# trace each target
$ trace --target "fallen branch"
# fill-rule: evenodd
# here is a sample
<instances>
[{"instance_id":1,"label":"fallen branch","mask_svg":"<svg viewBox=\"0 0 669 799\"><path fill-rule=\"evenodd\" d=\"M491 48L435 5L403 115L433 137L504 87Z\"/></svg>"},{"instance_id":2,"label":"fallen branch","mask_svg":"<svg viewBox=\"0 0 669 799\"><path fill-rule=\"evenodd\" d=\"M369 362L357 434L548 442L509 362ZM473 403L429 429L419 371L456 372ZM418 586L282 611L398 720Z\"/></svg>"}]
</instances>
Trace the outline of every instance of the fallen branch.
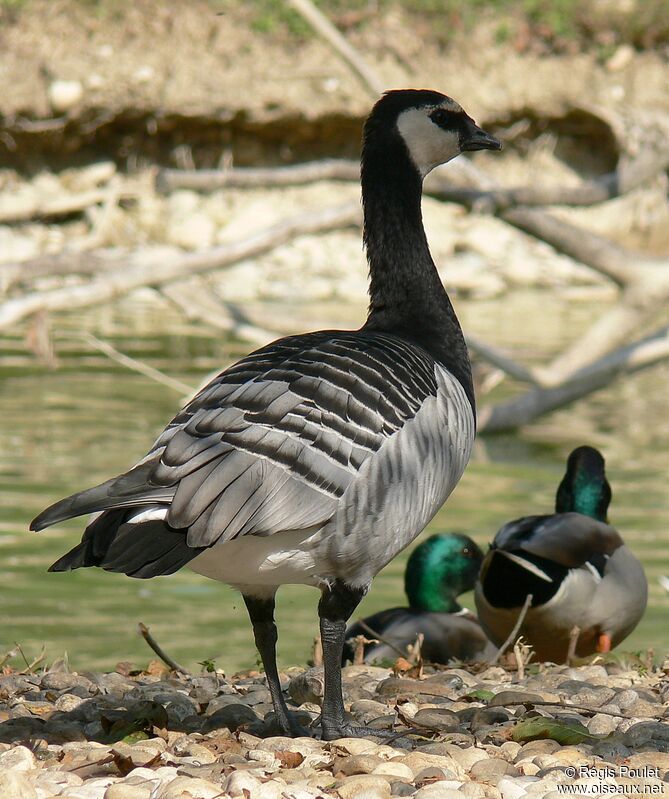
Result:
<instances>
[{"instance_id":1,"label":"fallen branch","mask_svg":"<svg viewBox=\"0 0 669 799\"><path fill-rule=\"evenodd\" d=\"M270 168L245 168L194 170L162 169L158 172L156 178L156 189L164 194L177 189L187 189L203 192L210 192L225 188L261 188L299 185L320 180L335 180L353 182L359 182L359 162L339 159L326 159L324 160Z\"/></svg>"},{"instance_id":2,"label":"fallen branch","mask_svg":"<svg viewBox=\"0 0 669 799\"><path fill-rule=\"evenodd\" d=\"M91 306L120 297L135 289L146 286L162 286L187 276L223 268L244 259L258 256L298 236L325 232L359 224L361 212L358 203L350 203L288 218L239 241L227 243L205 251L176 255L170 249L166 258L164 247L140 252L128 258L128 264L122 269L107 272L80 286L70 286L49 291L31 293L5 301L0 307L0 329L5 329L40 310L58 311Z\"/></svg>"},{"instance_id":3,"label":"fallen branch","mask_svg":"<svg viewBox=\"0 0 669 799\"><path fill-rule=\"evenodd\" d=\"M161 289L161 293L185 314L187 319L201 321L217 329L222 330L242 340L248 341L258 346L262 346L281 336L279 332L266 329L253 324L250 320L236 304L223 301L208 286L202 282L202 278L197 277L168 284Z\"/></svg>"},{"instance_id":4,"label":"fallen branch","mask_svg":"<svg viewBox=\"0 0 669 799\"><path fill-rule=\"evenodd\" d=\"M669 166L669 147L659 150L643 150L636 158L623 161L615 171L570 187L524 186L506 188L464 185L460 186L461 180L452 181L460 171L455 164L431 174L425 180L425 193L443 200L496 213L520 206L525 208L546 205L589 206L605 202L633 191L667 170ZM159 190L165 192L180 188L206 192L226 188L264 188L303 184L323 180L359 181L359 163L353 160L326 159L280 167L197 170L164 169L157 174L156 184Z\"/></svg>"},{"instance_id":5,"label":"fallen branch","mask_svg":"<svg viewBox=\"0 0 669 799\"><path fill-rule=\"evenodd\" d=\"M467 345L470 350L474 352L487 362L496 367L506 374L521 382L529 383L533 385L540 385L540 380L533 370L515 361L506 355L490 345L468 334L466 338Z\"/></svg>"},{"instance_id":6,"label":"fallen branch","mask_svg":"<svg viewBox=\"0 0 669 799\"><path fill-rule=\"evenodd\" d=\"M18 645L15 644L14 648L11 649L4 653L4 655L0 656L0 668L4 667L6 663L17 655L19 651Z\"/></svg>"},{"instance_id":7,"label":"fallen branch","mask_svg":"<svg viewBox=\"0 0 669 799\"><path fill-rule=\"evenodd\" d=\"M72 214L83 212L92 206L104 203L108 196L108 191L104 189L93 189L77 194L46 198L39 196L22 201L20 197L0 198L0 224L6 224L30 221L34 219L45 219L68 216ZM124 193L124 198L135 197L134 193L130 194Z\"/></svg>"},{"instance_id":8,"label":"fallen branch","mask_svg":"<svg viewBox=\"0 0 669 799\"><path fill-rule=\"evenodd\" d=\"M107 342L101 340L89 333L83 332L82 337L88 344L103 353L110 359L131 370L139 373L177 392L181 395L191 395L195 392L193 388L179 380L171 377L143 362L133 358L121 352Z\"/></svg>"},{"instance_id":9,"label":"fallen branch","mask_svg":"<svg viewBox=\"0 0 669 799\"><path fill-rule=\"evenodd\" d=\"M615 351L575 373L573 377L554 387L533 389L507 402L483 408L479 416L479 431L487 433L495 433L520 427L549 412L565 406L607 385L620 374L632 374L669 358L669 327L664 327L651 336Z\"/></svg>"},{"instance_id":10,"label":"fallen branch","mask_svg":"<svg viewBox=\"0 0 669 799\"><path fill-rule=\"evenodd\" d=\"M138 625L138 631L155 654L171 669L185 675L190 675L190 672L174 661L162 648L151 634L149 628L141 622Z\"/></svg>"},{"instance_id":11,"label":"fallen branch","mask_svg":"<svg viewBox=\"0 0 669 799\"><path fill-rule=\"evenodd\" d=\"M315 5L309 0L287 0L287 4L304 18L311 26L351 68L360 79L365 87L375 99L384 91L384 85L358 52Z\"/></svg>"},{"instance_id":12,"label":"fallen branch","mask_svg":"<svg viewBox=\"0 0 669 799\"><path fill-rule=\"evenodd\" d=\"M28 285L43 277L97 274L117 267L128 260L127 252L119 250L101 250L90 252L82 250L65 250L56 254L40 256L27 261L21 262L0 264L0 291L5 292L16 285Z\"/></svg>"},{"instance_id":13,"label":"fallen branch","mask_svg":"<svg viewBox=\"0 0 669 799\"><path fill-rule=\"evenodd\" d=\"M621 348L603 357L577 372L569 379L554 387L534 389L507 402L483 408L479 416L479 431L489 433L515 429L549 412L565 406L607 385L618 375L634 373L669 358L669 325L642 340Z\"/></svg>"},{"instance_id":14,"label":"fallen branch","mask_svg":"<svg viewBox=\"0 0 669 799\"><path fill-rule=\"evenodd\" d=\"M669 168L669 147L664 146L656 150L651 148L642 150L636 158L624 160L615 171L606 174L571 187L529 186L488 189L465 189L444 187L438 194L442 199L472 206L484 207L492 213L518 206L563 205L577 207L589 206L602 203L630 192L655 178Z\"/></svg>"}]
</instances>

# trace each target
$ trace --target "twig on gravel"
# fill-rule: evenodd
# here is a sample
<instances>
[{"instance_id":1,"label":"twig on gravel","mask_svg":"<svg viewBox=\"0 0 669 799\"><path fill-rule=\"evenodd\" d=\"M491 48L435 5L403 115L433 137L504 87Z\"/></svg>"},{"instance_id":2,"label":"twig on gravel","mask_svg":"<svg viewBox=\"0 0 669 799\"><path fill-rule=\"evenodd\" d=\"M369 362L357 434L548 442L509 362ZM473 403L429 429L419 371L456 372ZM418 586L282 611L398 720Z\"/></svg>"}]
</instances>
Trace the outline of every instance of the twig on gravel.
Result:
<instances>
[{"instance_id":1,"label":"twig on gravel","mask_svg":"<svg viewBox=\"0 0 669 799\"><path fill-rule=\"evenodd\" d=\"M131 370L139 373L159 383L168 387L182 395L186 394L190 396L195 393L195 388L177 379L171 377L143 362L124 354L108 343L87 332L83 332L82 337L87 343L104 354L110 359Z\"/></svg>"},{"instance_id":2,"label":"twig on gravel","mask_svg":"<svg viewBox=\"0 0 669 799\"><path fill-rule=\"evenodd\" d=\"M7 662L15 657L19 650L17 645L12 649L8 650L5 654L0 657L0 668L2 668Z\"/></svg>"},{"instance_id":3,"label":"twig on gravel","mask_svg":"<svg viewBox=\"0 0 669 799\"><path fill-rule=\"evenodd\" d=\"M357 620L357 623L361 626L364 631L382 643L394 650L400 657L405 658L407 653L402 651L401 649L388 640L384 638L370 627L362 620Z\"/></svg>"},{"instance_id":4,"label":"twig on gravel","mask_svg":"<svg viewBox=\"0 0 669 799\"><path fill-rule=\"evenodd\" d=\"M20 644L15 642L15 649L13 650L14 654L19 653L26 664L26 668L17 673L22 674L29 674L33 672L35 666L44 660L46 651L44 645L39 655L31 662L29 662Z\"/></svg>"},{"instance_id":5,"label":"twig on gravel","mask_svg":"<svg viewBox=\"0 0 669 799\"><path fill-rule=\"evenodd\" d=\"M490 662L492 664L497 663L499 659L508 647L510 645L515 642L515 639L520 629L533 599L533 594L528 594L514 626L510 634L500 647L494 657Z\"/></svg>"},{"instance_id":6,"label":"twig on gravel","mask_svg":"<svg viewBox=\"0 0 669 799\"><path fill-rule=\"evenodd\" d=\"M44 644L40 653L40 654L29 663L26 668L17 673L21 675L26 674L32 674L36 666L40 664L45 659L46 653L46 649Z\"/></svg>"},{"instance_id":7,"label":"twig on gravel","mask_svg":"<svg viewBox=\"0 0 669 799\"><path fill-rule=\"evenodd\" d=\"M174 661L162 648L152 636L147 626L141 622L138 625L138 631L155 654L173 670L185 675L190 676L190 672Z\"/></svg>"},{"instance_id":8,"label":"twig on gravel","mask_svg":"<svg viewBox=\"0 0 669 799\"><path fill-rule=\"evenodd\" d=\"M504 706L510 705L539 706L552 706L570 710L576 710L589 713L594 715L601 714L618 718L633 719L637 719L641 718L658 720L658 717L644 714L628 714L621 712L607 710L600 708L593 708L582 705L574 704L568 704L561 700L554 701L546 700L521 700L519 701L504 701Z\"/></svg>"},{"instance_id":9,"label":"twig on gravel","mask_svg":"<svg viewBox=\"0 0 669 799\"><path fill-rule=\"evenodd\" d=\"M576 647L581 631L580 627L575 625L570 632L570 636L569 641L566 658L566 663L571 664L574 659L576 651Z\"/></svg>"}]
</instances>

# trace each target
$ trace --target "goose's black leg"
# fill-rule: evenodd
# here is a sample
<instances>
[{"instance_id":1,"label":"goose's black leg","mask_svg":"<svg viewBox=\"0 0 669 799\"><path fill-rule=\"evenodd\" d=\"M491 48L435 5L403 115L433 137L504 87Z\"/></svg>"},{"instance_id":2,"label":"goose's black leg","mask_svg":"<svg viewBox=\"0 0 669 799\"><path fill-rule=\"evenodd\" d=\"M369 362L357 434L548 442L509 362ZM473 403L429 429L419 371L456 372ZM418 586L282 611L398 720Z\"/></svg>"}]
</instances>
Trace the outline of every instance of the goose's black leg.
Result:
<instances>
[{"instance_id":1,"label":"goose's black leg","mask_svg":"<svg viewBox=\"0 0 669 799\"><path fill-rule=\"evenodd\" d=\"M352 588L339 581L335 581L330 587L323 590L318 609L319 613L325 678L321 720L323 740L332 740L343 737L359 737L367 735L379 736L379 731L352 724L345 719L341 677L341 662L347 621L367 591L367 587L361 588Z\"/></svg>"},{"instance_id":2,"label":"goose's black leg","mask_svg":"<svg viewBox=\"0 0 669 799\"><path fill-rule=\"evenodd\" d=\"M276 660L277 629L274 619L275 600L273 596L269 598L259 598L243 595L253 628L255 642L263 663L277 723L283 733L293 736L308 736L309 732L300 726L290 715L281 689Z\"/></svg>"}]
</instances>

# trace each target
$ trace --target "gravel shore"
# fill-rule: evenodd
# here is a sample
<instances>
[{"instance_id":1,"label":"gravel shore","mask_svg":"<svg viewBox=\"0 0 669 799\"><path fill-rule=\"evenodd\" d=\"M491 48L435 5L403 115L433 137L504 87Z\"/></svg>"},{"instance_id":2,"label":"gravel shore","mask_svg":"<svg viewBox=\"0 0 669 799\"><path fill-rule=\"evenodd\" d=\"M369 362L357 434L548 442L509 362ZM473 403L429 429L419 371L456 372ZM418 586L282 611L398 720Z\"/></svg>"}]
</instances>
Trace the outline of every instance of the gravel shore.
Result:
<instances>
[{"instance_id":1,"label":"gravel shore","mask_svg":"<svg viewBox=\"0 0 669 799\"><path fill-rule=\"evenodd\" d=\"M226 678L220 674L184 675L165 671L156 661L139 674L121 665L116 673L73 673L61 662L42 674L11 673L0 676L0 798L5 799L43 799L54 796L81 799L207 799L230 796L251 799L313 799L318 796L345 799L379 799L392 796L413 796L420 799L555 797L570 793L593 796L627 793L663 796L669 789L669 662L650 670L636 663L528 667L525 676L499 666L426 669L420 678L396 675L388 669L354 665L343 670L347 708L357 721L379 730L377 738L321 742L318 737L293 739L275 735L270 700L262 674L249 672ZM316 737L323 672L293 669L281 676L302 723L313 722Z\"/></svg>"}]
</instances>

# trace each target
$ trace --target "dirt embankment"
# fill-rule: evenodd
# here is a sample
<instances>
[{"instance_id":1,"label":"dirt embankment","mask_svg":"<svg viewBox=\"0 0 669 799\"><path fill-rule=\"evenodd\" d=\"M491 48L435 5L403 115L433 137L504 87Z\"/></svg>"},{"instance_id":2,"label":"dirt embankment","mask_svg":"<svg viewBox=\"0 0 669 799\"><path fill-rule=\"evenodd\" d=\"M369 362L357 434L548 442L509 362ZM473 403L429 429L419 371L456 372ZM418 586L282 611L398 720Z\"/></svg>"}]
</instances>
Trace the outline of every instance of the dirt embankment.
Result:
<instances>
[{"instance_id":1,"label":"dirt embankment","mask_svg":"<svg viewBox=\"0 0 669 799\"><path fill-rule=\"evenodd\" d=\"M346 65L315 35L298 40L284 31L267 35L253 29L253 10L241 3L219 14L217 5L203 0L180 4L149 2L95 5L68 0L32 0L13 12L4 7L0 32L0 68L3 90L0 100L0 166L33 169L43 166L56 168L102 156L130 166L143 161L208 166L223 157L240 165L298 160L325 155L348 156L356 154L361 120L369 107L370 97ZM449 44L429 36L429 28L399 10L391 10L346 33L388 86L431 86L461 98L482 123L514 130L514 125L561 125L587 142L591 157L601 153L610 162L611 144L582 108L605 116L643 118L669 112L669 64L663 51L635 52L625 45L601 63L595 53L566 56L521 54L509 44L498 45L485 25L457 36Z\"/></svg>"}]
</instances>

